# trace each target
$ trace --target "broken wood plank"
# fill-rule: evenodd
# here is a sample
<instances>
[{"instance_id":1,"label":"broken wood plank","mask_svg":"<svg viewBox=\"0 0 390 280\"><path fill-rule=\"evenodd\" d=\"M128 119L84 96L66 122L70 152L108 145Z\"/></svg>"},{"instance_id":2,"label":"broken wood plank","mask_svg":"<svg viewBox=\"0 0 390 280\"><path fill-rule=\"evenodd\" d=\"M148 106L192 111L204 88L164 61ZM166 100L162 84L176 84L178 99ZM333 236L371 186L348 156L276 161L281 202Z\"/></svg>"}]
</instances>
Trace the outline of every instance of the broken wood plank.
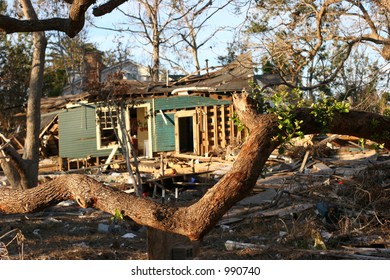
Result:
<instances>
[{"instance_id":1,"label":"broken wood plank","mask_svg":"<svg viewBox=\"0 0 390 280\"><path fill-rule=\"evenodd\" d=\"M332 135L326 138L315 144L315 146L317 146L326 145L326 144L339 138L341 136L337 134L333 134L335 135Z\"/></svg>"},{"instance_id":2,"label":"broken wood plank","mask_svg":"<svg viewBox=\"0 0 390 280\"><path fill-rule=\"evenodd\" d=\"M194 182L182 182L178 181L180 182L174 182L175 185L190 186L212 186L216 184L214 183L210 183Z\"/></svg>"},{"instance_id":3,"label":"broken wood plank","mask_svg":"<svg viewBox=\"0 0 390 280\"><path fill-rule=\"evenodd\" d=\"M73 173L85 172L87 170L99 169L105 166L116 164L123 164L126 162L123 160L119 161L114 161L110 163L106 164L100 164L100 165L84 167L76 169L69 169L64 173L68 174ZM69 165L69 160L68 162L68 167Z\"/></svg>"},{"instance_id":4,"label":"broken wood plank","mask_svg":"<svg viewBox=\"0 0 390 280\"><path fill-rule=\"evenodd\" d=\"M182 159L187 159L191 160L193 159L198 160L201 162L212 162L210 161L216 162L227 163L231 164L231 161L224 160L218 157L205 157L192 155L176 153L167 153L167 157L172 157Z\"/></svg>"},{"instance_id":5,"label":"broken wood plank","mask_svg":"<svg viewBox=\"0 0 390 280\"><path fill-rule=\"evenodd\" d=\"M104 171L106 171L106 170L112 159L116 153L119 147L119 145L115 145L112 150L110 154L105 163L105 167L104 165L102 169Z\"/></svg>"},{"instance_id":6,"label":"broken wood plank","mask_svg":"<svg viewBox=\"0 0 390 280\"><path fill-rule=\"evenodd\" d=\"M217 223L217 226L226 225L227 225L239 222L243 220L243 218L237 218L233 217L231 218L227 218L222 220Z\"/></svg>"},{"instance_id":7,"label":"broken wood plank","mask_svg":"<svg viewBox=\"0 0 390 280\"><path fill-rule=\"evenodd\" d=\"M342 246L342 248L343 248L350 251L364 255L369 255L369 256L381 254L385 254L388 256L390 256L390 248L382 248L364 247L356 247L346 246Z\"/></svg>"},{"instance_id":8,"label":"broken wood plank","mask_svg":"<svg viewBox=\"0 0 390 280\"><path fill-rule=\"evenodd\" d=\"M204 141L205 145L205 149L204 154L208 154L210 146L209 132L208 117L209 117L208 112L208 108L206 105L204 108L204 117L205 125L204 129L205 137Z\"/></svg>"},{"instance_id":9,"label":"broken wood plank","mask_svg":"<svg viewBox=\"0 0 390 280\"><path fill-rule=\"evenodd\" d=\"M249 248L252 249L266 249L269 247L265 245L264 245L248 243L238 242L230 240L227 240L225 243L225 248L229 251L235 250L238 249L245 249Z\"/></svg>"},{"instance_id":10,"label":"broken wood plank","mask_svg":"<svg viewBox=\"0 0 390 280\"><path fill-rule=\"evenodd\" d=\"M259 218L260 217L266 217L277 216L282 217L287 215L296 213L304 211L314 207L314 203L302 203L304 204L300 204L289 206L284 208L273 210L260 211L251 215L253 217Z\"/></svg>"},{"instance_id":11,"label":"broken wood plank","mask_svg":"<svg viewBox=\"0 0 390 280\"><path fill-rule=\"evenodd\" d=\"M213 113L214 111L213 119L213 123L214 139L214 143L213 148L216 150L218 146L219 142L218 133L218 111L217 106L213 106Z\"/></svg>"},{"instance_id":12,"label":"broken wood plank","mask_svg":"<svg viewBox=\"0 0 390 280\"><path fill-rule=\"evenodd\" d=\"M226 136L226 132L225 115L225 106L221 106L220 108L221 112L221 134L222 132L221 141L221 146L222 148L226 148L227 147Z\"/></svg>"},{"instance_id":13,"label":"broken wood plank","mask_svg":"<svg viewBox=\"0 0 390 280\"><path fill-rule=\"evenodd\" d=\"M301 165L299 171L299 173L302 173L303 172L307 161L310 153L310 150L307 150L305 154Z\"/></svg>"},{"instance_id":14,"label":"broken wood plank","mask_svg":"<svg viewBox=\"0 0 390 280\"><path fill-rule=\"evenodd\" d=\"M386 236L373 235L369 236L363 236L351 237L350 243L357 244L360 246L384 246L388 247L390 245L389 236L385 235Z\"/></svg>"},{"instance_id":15,"label":"broken wood plank","mask_svg":"<svg viewBox=\"0 0 390 280\"><path fill-rule=\"evenodd\" d=\"M388 260L388 257L376 256L362 255L353 253L343 250L321 250L315 249L317 250L295 250L298 252L302 252L306 254L325 256L340 259L361 260Z\"/></svg>"},{"instance_id":16,"label":"broken wood plank","mask_svg":"<svg viewBox=\"0 0 390 280\"><path fill-rule=\"evenodd\" d=\"M238 129L236 129L236 126L234 120L234 109L231 104L229 107L229 113L228 111L229 119L230 137L230 145L237 144L237 140L239 139L238 133Z\"/></svg>"},{"instance_id":17,"label":"broken wood plank","mask_svg":"<svg viewBox=\"0 0 390 280\"><path fill-rule=\"evenodd\" d=\"M348 141L348 143L358 148L363 151L364 148L360 145L351 141Z\"/></svg>"},{"instance_id":18,"label":"broken wood plank","mask_svg":"<svg viewBox=\"0 0 390 280\"><path fill-rule=\"evenodd\" d=\"M163 176L165 175L165 170L164 166L165 168L164 159L164 153L161 153L160 156L160 175Z\"/></svg>"}]
</instances>

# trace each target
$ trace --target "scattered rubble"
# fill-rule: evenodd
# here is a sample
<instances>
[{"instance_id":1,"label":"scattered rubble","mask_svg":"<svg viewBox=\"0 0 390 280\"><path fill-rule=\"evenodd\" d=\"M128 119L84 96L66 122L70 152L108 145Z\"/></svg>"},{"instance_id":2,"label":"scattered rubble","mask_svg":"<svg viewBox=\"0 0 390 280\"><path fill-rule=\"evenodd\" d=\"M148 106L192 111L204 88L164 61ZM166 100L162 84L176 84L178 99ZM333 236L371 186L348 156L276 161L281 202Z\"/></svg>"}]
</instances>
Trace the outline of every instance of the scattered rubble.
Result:
<instances>
[{"instance_id":1,"label":"scattered rubble","mask_svg":"<svg viewBox=\"0 0 390 280\"><path fill-rule=\"evenodd\" d=\"M250 195L236 204L201 242L198 259L390 259L390 207L390 154L384 150L376 150L366 143L366 147L357 147L358 139L332 135L321 139L312 138L300 145L293 145L283 157L275 152L269 159L263 174ZM20 259L20 248L7 233L17 228L24 237L24 259L147 259L146 229L128 220L114 223L111 215L92 209L81 209L70 200L42 212L28 215L3 215L0 220L0 258ZM165 170L176 169L175 174L159 174L159 161L155 162L151 172L144 176L151 185L160 183L152 197L163 202L162 198L180 203L197 200L230 169L234 161L200 158L195 160L191 157L168 155L165 162ZM127 190L130 186L129 177L125 173L109 170L105 173L90 175L103 182ZM59 175L44 175L46 180Z\"/></svg>"}]
</instances>

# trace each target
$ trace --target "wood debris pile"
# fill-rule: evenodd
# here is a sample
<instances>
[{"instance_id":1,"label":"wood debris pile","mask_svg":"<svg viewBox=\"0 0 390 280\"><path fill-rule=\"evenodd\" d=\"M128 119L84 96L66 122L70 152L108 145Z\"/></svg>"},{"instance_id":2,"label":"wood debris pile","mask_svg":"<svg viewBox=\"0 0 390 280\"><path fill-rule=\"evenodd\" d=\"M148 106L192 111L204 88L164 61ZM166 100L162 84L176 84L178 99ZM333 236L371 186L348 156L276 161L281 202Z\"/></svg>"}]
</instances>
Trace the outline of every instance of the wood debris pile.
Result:
<instances>
[{"instance_id":1,"label":"wood debris pile","mask_svg":"<svg viewBox=\"0 0 390 280\"><path fill-rule=\"evenodd\" d=\"M230 210L210 233L200 243L199 259L390 259L390 152L385 150L378 150L375 143L363 143L358 139L332 135L322 138L310 137L290 147L283 156L276 151L269 159L253 191ZM115 232L110 232L111 216L92 209L82 214L76 206L55 206L65 212L52 208L45 212L28 215L29 219L25 219L26 215L2 216L0 236L6 234L0 241L0 259L21 259L23 255L21 239L15 239L14 228L20 228L25 236L25 258L79 259L94 258L146 258L146 233L134 223L123 222ZM189 204L198 199L232 167L232 161L216 157L209 158L203 157L165 155L153 161L143 163L143 168L156 176L148 182L151 191L150 196L163 203ZM129 177L122 173L112 170L107 174L90 175L107 184L129 186ZM123 239L130 233L137 235L131 239ZM60 222L54 222L52 216Z\"/></svg>"},{"instance_id":2,"label":"wood debris pile","mask_svg":"<svg viewBox=\"0 0 390 280\"><path fill-rule=\"evenodd\" d=\"M287 156L282 157L276 154L270 157L264 177L260 179L252 194L240 202L227 213L217 229L226 238L225 249L236 256L242 254L247 258L282 259L390 259L390 154L386 151L380 151L367 147L359 147L350 140L344 140L334 137L327 144L319 146L294 147Z\"/></svg>"}]
</instances>

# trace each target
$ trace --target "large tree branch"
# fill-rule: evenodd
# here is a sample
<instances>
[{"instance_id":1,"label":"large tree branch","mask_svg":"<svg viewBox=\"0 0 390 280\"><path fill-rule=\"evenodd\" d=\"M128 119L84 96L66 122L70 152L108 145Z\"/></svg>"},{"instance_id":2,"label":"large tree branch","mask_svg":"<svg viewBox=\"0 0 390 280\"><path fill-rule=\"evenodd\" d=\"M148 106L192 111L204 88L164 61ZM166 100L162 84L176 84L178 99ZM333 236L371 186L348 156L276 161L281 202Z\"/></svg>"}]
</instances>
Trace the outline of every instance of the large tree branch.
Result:
<instances>
[{"instance_id":1,"label":"large tree branch","mask_svg":"<svg viewBox=\"0 0 390 280\"><path fill-rule=\"evenodd\" d=\"M93 15L97 17L102 16L106 14L111 13L114 9L118 7L124 3L128 1L126 0L111 0L97 7L93 8Z\"/></svg>"},{"instance_id":2,"label":"large tree branch","mask_svg":"<svg viewBox=\"0 0 390 280\"><path fill-rule=\"evenodd\" d=\"M50 30L55 30L62 31L66 33L69 27L68 19L57 18L38 20L20 20L4 15L0 15L0 30L7 33L26 32L30 32Z\"/></svg>"},{"instance_id":3,"label":"large tree branch","mask_svg":"<svg viewBox=\"0 0 390 280\"><path fill-rule=\"evenodd\" d=\"M35 188L23 191L0 188L0 211L7 213L25 213L37 211L60 202L61 200L74 199L83 207L93 207L114 214L119 210L122 214L143 225L187 236L193 240L199 239L209 232L221 218L233 205L246 196L253 188L269 156L279 143L273 141L272 138L279 133L277 126L277 117L273 115L263 115L255 113L253 104L247 95L235 96L235 105L240 118L247 124L251 131L250 136L244 144L231 170L197 202L187 207L177 207L170 205L159 204L147 198L141 198L104 185L84 175L71 175L63 176ZM373 138L390 148L390 120L382 116L370 113L353 111L349 113L335 114L329 126L330 131L339 134L347 134L367 138ZM302 130L306 133L320 133L321 129L312 114L310 109L301 109L295 112L297 118L303 120Z\"/></svg>"},{"instance_id":4,"label":"large tree branch","mask_svg":"<svg viewBox=\"0 0 390 280\"><path fill-rule=\"evenodd\" d=\"M95 0L74 0L70 8L69 13L69 19L61 18L39 19L20 20L18 19L3 15L0 15L0 30L7 33L24 32L32 32L54 30L62 31L72 38L78 34L83 28L85 23L85 14L88 9L91 5L95 3Z\"/></svg>"}]
</instances>

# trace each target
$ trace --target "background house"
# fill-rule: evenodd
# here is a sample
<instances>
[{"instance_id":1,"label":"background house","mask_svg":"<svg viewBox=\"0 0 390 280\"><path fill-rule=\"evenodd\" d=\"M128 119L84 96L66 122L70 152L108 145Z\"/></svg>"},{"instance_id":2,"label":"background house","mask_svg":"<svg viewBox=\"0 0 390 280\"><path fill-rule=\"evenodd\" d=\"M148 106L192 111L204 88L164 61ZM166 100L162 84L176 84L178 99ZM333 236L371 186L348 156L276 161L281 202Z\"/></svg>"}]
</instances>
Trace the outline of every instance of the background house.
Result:
<instances>
[{"instance_id":1,"label":"background house","mask_svg":"<svg viewBox=\"0 0 390 280\"><path fill-rule=\"evenodd\" d=\"M70 77L70 83L64 87L63 94L61 95L77 94L81 93L88 89L88 86L95 83L105 83L109 79L114 77L117 79L134 80L146 82L150 80L150 77L148 68L142 65L138 64L131 60L125 60L109 67L105 66L102 61L102 54L98 50L93 52L88 52L84 55L83 72L81 75L75 74Z\"/></svg>"}]
</instances>

